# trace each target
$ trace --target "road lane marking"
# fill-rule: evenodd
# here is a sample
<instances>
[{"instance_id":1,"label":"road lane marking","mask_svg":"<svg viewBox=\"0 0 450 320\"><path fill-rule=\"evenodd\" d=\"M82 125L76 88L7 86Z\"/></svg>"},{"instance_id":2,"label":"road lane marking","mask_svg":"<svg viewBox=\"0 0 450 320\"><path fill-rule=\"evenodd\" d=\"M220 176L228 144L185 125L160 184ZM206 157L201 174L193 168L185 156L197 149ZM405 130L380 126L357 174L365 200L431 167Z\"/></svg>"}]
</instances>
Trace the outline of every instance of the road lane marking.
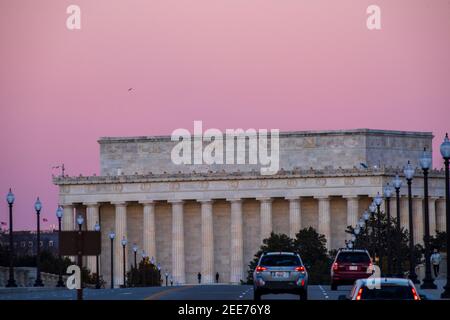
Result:
<instances>
[{"instance_id":1,"label":"road lane marking","mask_svg":"<svg viewBox=\"0 0 450 320\"><path fill-rule=\"evenodd\" d=\"M319 284L319 288L321 289L323 296L324 294L325 299L329 299L329 297L325 289L320 285Z\"/></svg>"},{"instance_id":2,"label":"road lane marking","mask_svg":"<svg viewBox=\"0 0 450 320\"><path fill-rule=\"evenodd\" d=\"M191 288L194 286L190 285L192 286L187 286L176 288L172 288L161 291L153 294L143 299L146 300L157 300L162 297L168 294L175 292L186 290Z\"/></svg>"}]
</instances>

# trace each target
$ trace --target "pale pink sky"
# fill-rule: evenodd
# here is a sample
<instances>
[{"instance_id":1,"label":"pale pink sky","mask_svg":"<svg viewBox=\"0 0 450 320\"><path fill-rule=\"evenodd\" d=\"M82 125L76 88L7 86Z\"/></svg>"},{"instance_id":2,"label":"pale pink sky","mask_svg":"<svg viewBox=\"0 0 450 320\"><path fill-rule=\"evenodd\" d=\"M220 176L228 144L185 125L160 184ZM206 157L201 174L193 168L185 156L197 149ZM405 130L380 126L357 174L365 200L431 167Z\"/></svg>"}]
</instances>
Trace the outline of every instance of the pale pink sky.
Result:
<instances>
[{"instance_id":1,"label":"pale pink sky","mask_svg":"<svg viewBox=\"0 0 450 320\"><path fill-rule=\"evenodd\" d=\"M53 224L57 202L57 188L51 184L51 166L64 162L70 175L99 173L99 161L97 139L101 136L156 135L167 134L180 127L192 129L193 120L203 120L205 128L278 128L282 130L304 130L366 128L431 131L435 134L435 166L442 166L436 152L446 130L450 128L450 1L445 0L189 0L70 0L1 0L0 5L0 146L0 221L7 221L6 193L11 186L16 194L15 228L35 228L33 204L37 195L43 202L43 215ZM66 7L71 4L80 5L82 14L82 29L76 32L65 29ZM369 31L366 27L366 7L371 4L380 5L382 12L382 31Z\"/></svg>"}]
</instances>

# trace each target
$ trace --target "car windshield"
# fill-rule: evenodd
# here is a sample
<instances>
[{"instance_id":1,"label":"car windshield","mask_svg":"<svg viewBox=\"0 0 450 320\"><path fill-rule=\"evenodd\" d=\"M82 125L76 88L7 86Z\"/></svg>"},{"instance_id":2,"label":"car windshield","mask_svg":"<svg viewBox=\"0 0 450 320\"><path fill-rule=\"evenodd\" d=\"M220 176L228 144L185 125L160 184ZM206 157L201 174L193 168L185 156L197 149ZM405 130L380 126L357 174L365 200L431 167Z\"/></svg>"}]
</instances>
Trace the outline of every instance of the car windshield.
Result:
<instances>
[{"instance_id":1,"label":"car windshield","mask_svg":"<svg viewBox=\"0 0 450 320\"><path fill-rule=\"evenodd\" d=\"M276 255L265 255L261 260L260 266L297 266L301 265L300 259L295 255L288 255L278 254Z\"/></svg>"},{"instance_id":2,"label":"car windshield","mask_svg":"<svg viewBox=\"0 0 450 320\"><path fill-rule=\"evenodd\" d=\"M414 296L410 287L408 286L393 285L385 286L382 285L380 289L364 287L361 296L361 300L414 300Z\"/></svg>"},{"instance_id":3,"label":"car windshield","mask_svg":"<svg viewBox=\"0 0 450 320\"><path fill-rule=\"evenodd\" d=\"M368 263L370 262L370 258L367 253L363 252L342 252L338 254L336 261L338 263Z\"/></svg>"}]
</instances>

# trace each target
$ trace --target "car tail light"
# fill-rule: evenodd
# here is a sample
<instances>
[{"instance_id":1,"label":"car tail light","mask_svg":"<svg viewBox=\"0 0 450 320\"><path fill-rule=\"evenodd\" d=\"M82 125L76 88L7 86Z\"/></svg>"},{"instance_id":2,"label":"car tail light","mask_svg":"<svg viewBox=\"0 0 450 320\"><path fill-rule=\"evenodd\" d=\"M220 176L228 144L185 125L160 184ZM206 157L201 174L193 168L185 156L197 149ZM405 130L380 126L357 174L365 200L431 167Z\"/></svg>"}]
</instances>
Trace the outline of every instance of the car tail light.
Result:
<instances>
[{"instance_id":1,"label":"car tail light","mask_svg":"<svg viewBox=\"0 0 450 320\"><path fill-rule=\"evenodd\" d=\"M296 271L304 273L305 271L305 267L303 266L298 266L300 267L296 267L295 270Z\"/></svg>"},{"instance_id":2,"label":"car tail light","mask_svg":"<svg viewBox=\"0 0 450 320\"><path fill-rule=\"evenodd\" d=\"M265 267L257 266L256 268L256 272L261 272L267 270L267 268Z\"/></svg>"},{"instance_id":3,"label":"car tail light","mask_svg":"<svg viewBox=\"0 0 450 320\"><path fill-rule=\"evenodd\" d=\"M357 294L356 299L357 300L361 300L362 292L363 292L363 288L360 288Z\"/></svg>"},{"instance_id":4,"label":"car tail light","mask_svg":"<svg viewBox=\"0 0 450 320\"><path fill-rule=\"evenodd\" d=\"M334 271L338 270L338 266L339 267L337 262L336 261L333 265L333 269Z\"/></svg>"},{"instance_id":5,"label":"car tail light","mask_svg":"<svg viewBox=\"0 0 450 320\"><path fill-rule=\"evenodd\" d=\"M420 298L416 291L414 287L411 288L414 298L414 300L420 300Z\"/></svg>"}]
</instances>

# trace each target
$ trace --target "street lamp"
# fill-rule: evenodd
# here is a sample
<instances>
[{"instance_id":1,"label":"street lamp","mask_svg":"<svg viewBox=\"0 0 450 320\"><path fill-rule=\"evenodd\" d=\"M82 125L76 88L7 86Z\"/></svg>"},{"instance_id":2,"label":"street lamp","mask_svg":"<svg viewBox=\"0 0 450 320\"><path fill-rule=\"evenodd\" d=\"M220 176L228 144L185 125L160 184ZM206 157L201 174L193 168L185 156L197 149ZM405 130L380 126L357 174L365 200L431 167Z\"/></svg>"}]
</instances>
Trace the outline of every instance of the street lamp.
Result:
<instances>
[{"instance_id":1,"label":"street lamp","mask_svg":"<svg viewBox=\"0 0 450 320\"><path fill-rule=\"evenodd\" d=\"M79 239L82 239L82 226L84 222L84 219L82 215L81 214L77 217L76 221L78 225ZM78 266L81 272L82 270L82 253L80 249L78 252L78 257L77 262L78 260ZM83 284L81 282L80 286L81 288L79 289L77 289L77 300L82 300L82 287Z\"/></svg>"},{"instance_id":2,"label":"street lamp","mask_svg":"<svg viewBox=\"0 0 450 320\"><path fill-rule=\"evenodd\" d=\"M440 147L440 151L442 156L444 160L445 174L445 184L446 206L446 223L447 245L447 282L444 288L444 292L441 294L441 298L450 298L450 265L449 261L450 253L450 176L449 171L450 149L450 142L448 137L448 133L447 133L443 142Z\"/></svg>"},{"instance_id":3,"label":"street lamp","mask_svg":"<svg viewBox=\"0 0 450 320\"><path fill-rule=\"evenodd\" d=\"M137 255L138 247L136 243L134 243L132 248L134 253L134 266L137 270Z\"/></svg>"},{"instance_id":4,"label":"street lamp","mask_svg":"<svg viewBox=\"0 0 450 320\"><path fill-rule=\"evenodd\" d=\"M158 277L157 281L158 280L157 284L160 285L161 285L161 267L159 263L158 263L157 267L158 273Z\"/></svg>"},{"instance_id":5,"label":"street lamp","mask_svg":"<svg viewBox=\"0 0 450 320\"><path fill-rule=\"evenodd\" d=\"M362 216L364 220L364 221L368 221L370 217L370 215L368 211L366 210L363 214L363 216Z\"/></svg>"},{"instance_id":6,"label":"street lamp","mask_svg":"<svg viewBox=\"0 0 450 320\"><path fill-rule=\"evenodd\" d=\"M15 199L15 197L10 188L6 198L9 208L9 279L7 284L6 287L17 287L17 285L14 278L14 256L13 235L13 210L12 210Z\"/></svg>"},{"instance_id":7,"label":"street lamp","mask_svg":"<svg viewBox=\"0 0 450 320\"><path fill-rule=\"evenodd\" d=\"M111 289L115 288L114 287L114 243L115 235L114 231L112 231L109 233L111 252L111 263L110 267L111 271Z\"/></svg>"},{"instance_id":8,"label":"street lamp","mask_svg":"<svg viewBox=\"0 0 450 320\"><path fill-rule=\"evenodd\" d=\"M360 218L358 222L358 224L361 229L365 227L365 222L364 218Z\"/></svg>"},{"instance_id":9,"label":"street lamp","mask_svg":"<svg viewBox=\"0 0 450 320\"><path fill-rule=\"evenodd\" d=\"M377 210L377 231L378 239L377 248L379 260L379 266L381 270L382 268L382 249L381 228L381 210L382 198L381 196L378 192L374 199L374 202L376 206Z\"/></svg>"},{"instance_id":10,"label":"street lamp","mask_svg":"<svg viewBox=\"0 0 450 320\"><path fill-rule=\"evenodd\" d=\"M414 254L414 236L413 223L412 200L412 191L411 189L412 181L415 171L409 160L404 169L404 174L407 181L408 189L408 201L409 223L409 240L410 258L409 256L410 264L410 268L409 277L414 283L418 283L417 276L415 271Z\"/></svg>"},{"instance_id":11,"label":"street lamp","mask_svg":"<svg viewBox=\"0 0 450 320\"><path fill-rule=\"evenodd\" d=\"M430 152L427 152L425 147L423 153L419 160L420 165L423 171L424 179L424 222L425 234L424 238L425 252L425 277L421 286L422 289L436 289L437 287L434 283L431 273L431 267L430 254L431 256L430 247L429 213L428 190L428 176L429 170L432 165L432 156Z\"/></svg>"},{"instance_id":12,"label":"street lamp","mask_svg":"<svg viewBox=\"0 0 450 320\"><path fill-rule=\"evenodd\" d=\"M100 285L99 264L99 255L96 255L96 289L100 289ZM100 232L101 227L100 226L98 222L97 222L94 227L94 229L96 232Z\"/></svg>"},{"instance_id":13,"label":"street lamp","mask_svg":"<svg viewBox=\"0 0 450 320\"><path fill-rule=\"evenodd\" d=\"M384 196L386 203L387 226L387 237L388 241L387 256L387 271L388 275L391 275L392 269L392 259L390 242L391 238L391 219L390 204L390 200L392 196L393 192L393 190L391 186L387 183L383 190Z\"/></svg>"},{"instance_id":14,"label":"street lamp","mask_svg":"<svg viewBox=\"0 0 450 320\"><path fill-rule=\"evenodd\" d=\"M126 249L127 241L125 237L124 236L121 242L123 250L123 287L126 287Z\"/></svg>"},{"instance_id":15,"label":"street lamp","mask_svg":"<svg viewBox=\"0 0 450 320\"><path fill-rule=\"evenodd\" d=\"M372 202L369 206L370 217L371 223L371 227L372 231L370 239L372 250L372 256L375 261L375 224L374 217L376 210L376 206L374 202Z\"/></svg>"},{"instance_id":16,"label":"street lamp","mask_svg":"<svg viewBox=\"0 0 450 320\"><path fill-rule=\"evenodd\" d=\"M63 266L61 254L61 252L62 251L58 250L59 266L59 270L58 281L56 287L64 287L64 282L62 278ZM56 214L58 221L58 234L59 244L60 244L61 238L61 221L63 214L63 210L61 206L58 206L57 211L56 209ZM59 246L60 249L60 245Z\"/></svg>"},{"instance_id":17,"label":"street lamp","mask_svg":"<svg viewBox=\"0 0 450 320\"><path fill-rule=\"evenodd\" d=\"M42 204L39 198L40 197L38 197L34 205L37 217L37 245L36 266L36 279L34 285L36 287L40 287L44 286L44 285L41 278L40 265L40 212L42 209Z\"/></svg>"},{"instance_id":18,"label":"street lamp","mask_svg":"<svg viewBox=\"0 0 450 320\"><path fill-rule=\"evenodd\" d=\"M400 233L401 229L400 206L400 190L402 186L403 182L397 174L393 180L392 182L396 193L396 228L398 239L396 239L398 244L400 243L401 237ZM396 264L396 272L399 277L402 275L402 264L397 251Z\"/></svg>"}]
</instances>

